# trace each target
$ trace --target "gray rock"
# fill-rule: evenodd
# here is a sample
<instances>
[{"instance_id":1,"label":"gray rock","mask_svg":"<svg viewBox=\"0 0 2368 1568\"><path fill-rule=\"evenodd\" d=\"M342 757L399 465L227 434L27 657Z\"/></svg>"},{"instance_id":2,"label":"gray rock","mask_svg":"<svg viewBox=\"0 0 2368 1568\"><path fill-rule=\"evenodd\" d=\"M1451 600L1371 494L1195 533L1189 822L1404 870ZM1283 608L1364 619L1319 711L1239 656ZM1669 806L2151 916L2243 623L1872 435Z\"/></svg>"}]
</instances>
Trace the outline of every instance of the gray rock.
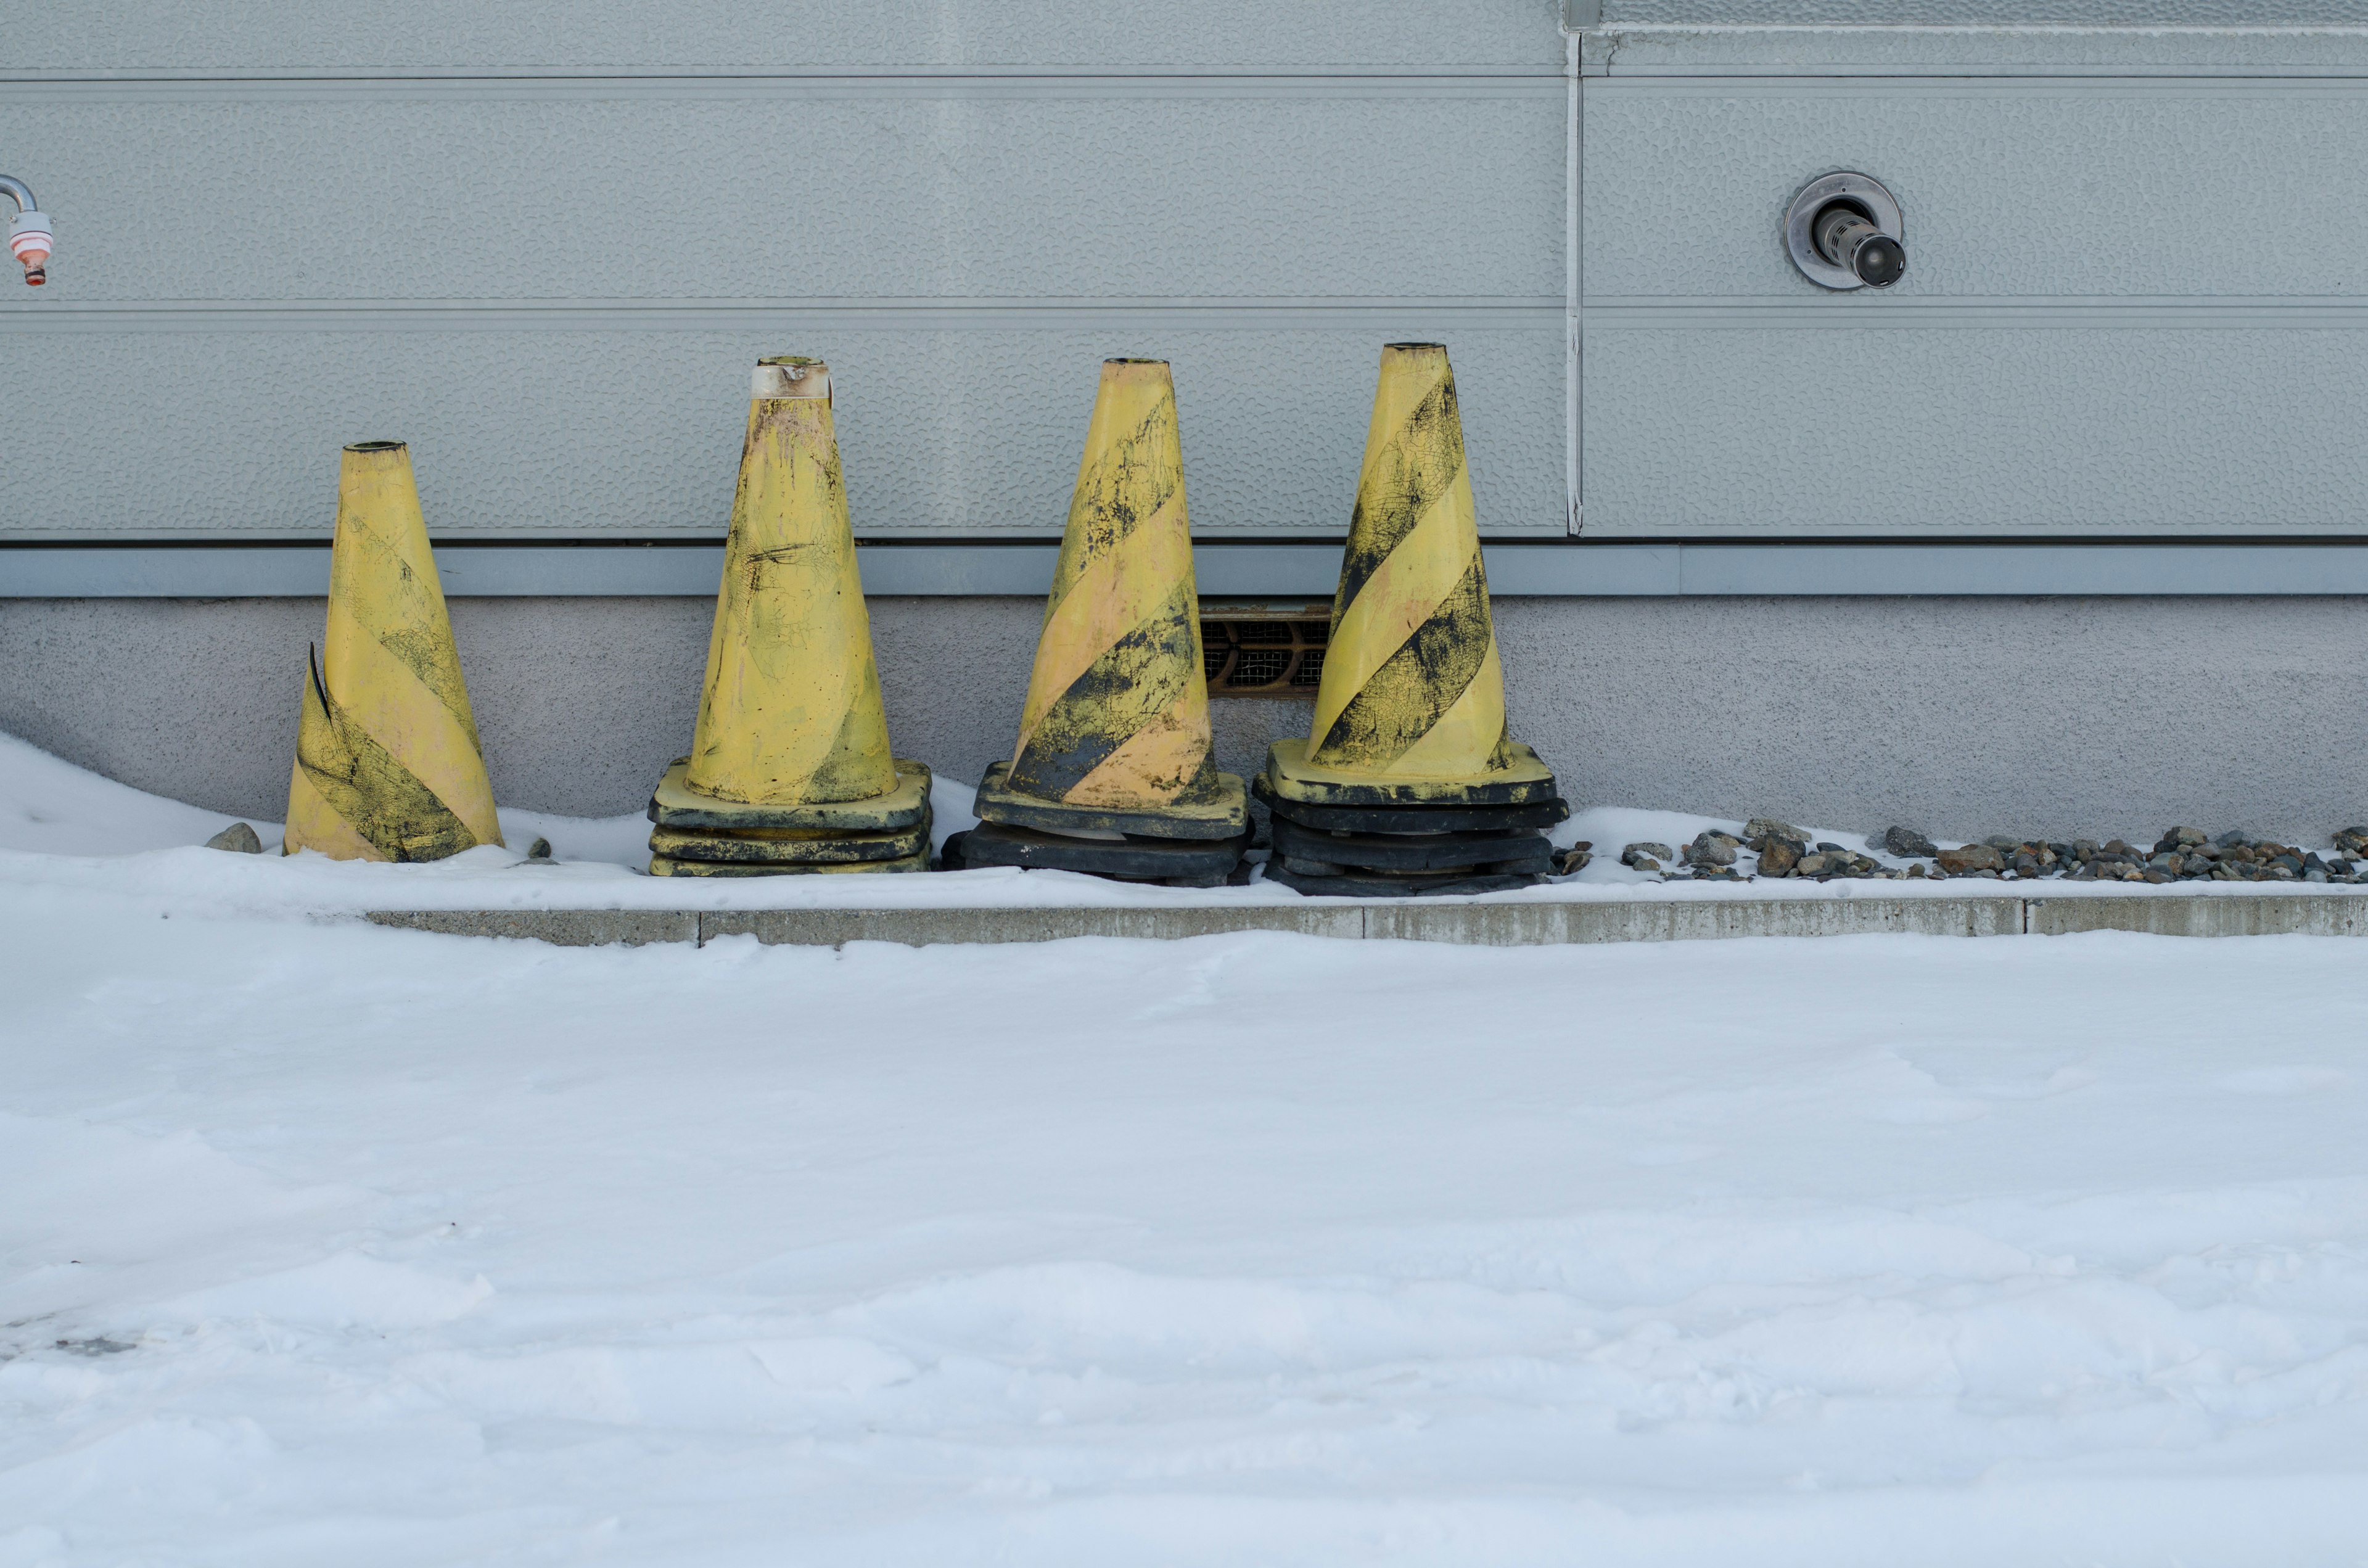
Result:
<instances>
[{"instance_id":1,"label":"gray rock","mask_svg":"<svg viewBox=\"0 0 2368 1568\"><path fill-rule=\"evenodd\" d=\"M1829 872L1839 857L1831 853L1820 850L1800 857L1793 869L1793 874L1802 877L1814 877Z\"/></svg>"},{"instance_id":2,"label":"gray rock","mask_svg":"<svg viewBox=\"0 0 2368 1568\"><path fill-rule=\"evenodd\" d=\"M1896 825L1889 828L1876 840L1871 841L1894 856L1911 858L1929 858L1938 854L1938 847L1928 836L1915 829Z\"/></svg>"},{"instance_id":3,"label":"gray rock","mask_svg":"<svg viewBox=\"0 0 2368 1568\"><path fill-rule=\"evenodd\" d=\"M1771 835L1764 840L1765 846L1759 853L1758 869L1759 875L1774 878L1785 878L1793 873L1802 853L1797 841Z\"/></svg>"},{"instance_id":4,"label":"gray rock","mask_svg":"<svg viewBox=\"0 0 2368 1568\"><path fill-rule=\"evenodd\" d=\"M1591 860L1591 844L1582 843L1555 853L1551 862L1555 875L1570 875L1585 868Z\"/></svg>"},{"instance_id":5,"label":"gray rock","mask_svg":"<svg viewBox=\"0 0 2368 1568\"><path fill-rule=\"evenodd\" d=\"M2233 830L2221 835L2212 842L2220 848L2227 848L2248 845L2252 842L2251 836L2247 832L2240 830Z\"/></svg>"},{"instance_id":6,"label":"gray rock","mask_svg":"<svg viewBox=\"0 0 2368 1568\"><path fill-rule=\"evenodd\" d=\"M2352 855L2368 854L2368 826L2354 826L2339 831L2334 836L2333 843L2338 849Z\"/></svg>"},{"instance_id":7,"label":"gray rock","mask_svg":"<svg viewBox=\"0 0 2368 1568\"><path fill-rule=\"evenodd\" d=\"M2165 847L2181 849L2205 844L2209 836L2200 830L2183 826L2174 826L2166 831L2161 841Z\"/></svg>"},{"instance_id":8,"label":"gray rock","mask_svg":"<svg viewBox=\"0 0 2368 1568\"><path fill-rule=\"evenodd\" d=\"M1808 841L1805 834L1801 830L1775 819L1755 818L1747 823L1742 842L1748 847L1759 852L1764 848L1766 840L1772 836L1786 840L1805 850Z\"/></svg>"},{"instance_id":9,"label":"gray rock","mask_svg":"<svg viewBox=\"0 0 2368 1568\"><path fill-rule=\"evenodd\" d=\"M261 854L263 846L256 830L245 822L238 822L221 831L207 841L203 847L220 850L250 854Z\"/></svg>"},{"instance_id":10,"label":"gray rock","mask_svg":"<svg viewBox=\"0 0 2368 1568\"><path fill-rule=\"evenodd\" d=\"M1970 845L1958 848L1940 850L1936 858L1941 869L1952 875L1968 875L1985 871L1996 875L2004 869L2004 858L1997 848L1985 845Z\"/></svg>"},{"instance_id":11,"label":"gray rock","mask_svg":"<svg viewBox=\"0 0 2368 1568\"><path fill-rule=\"evenodd\" d=\"M1674 853L1668 846L1648 842L1638 842L1624 846L1621 855L1621 863L1639 869L1660 870L1660 862L1674 858ZM1650 864L1639 866L1639 861L1646 861Z\"/></svg>"},{"instance_id":12,"label":"gray rock","mask_svg":"<svg viewBox=\"0 0 2368 1568\"><path fill-rule=\"evenodd\" d=\"M552 849L547 838L538 836L533 841L528 851L527 858L537 860L549 860L552 858Z\"/></svg>"},{"instance_id":13,"label":"gray rock","mask_svg":"<svg viewBox=\"0 0 2368 1568\"><path fill-rule=\"evenodd\" d=\"M2021 847L2026 841L2013 835L1993 835L1981 841L1987 846L1999 851L2003 854L2009 855Z\"/></svg>"},{"instance_id":14,"label":"gray rock","mask_svg":"<svg viewBox=\"0 0 2368 1568\"><path fill-rule=\"evenodd\" d=\"M1731 835L1713 830L1706 830L1687 846L1684 856L1685 862L1698 868L1717 868L1733 866L1741 842Z\"/></svg>"}]
</instances>

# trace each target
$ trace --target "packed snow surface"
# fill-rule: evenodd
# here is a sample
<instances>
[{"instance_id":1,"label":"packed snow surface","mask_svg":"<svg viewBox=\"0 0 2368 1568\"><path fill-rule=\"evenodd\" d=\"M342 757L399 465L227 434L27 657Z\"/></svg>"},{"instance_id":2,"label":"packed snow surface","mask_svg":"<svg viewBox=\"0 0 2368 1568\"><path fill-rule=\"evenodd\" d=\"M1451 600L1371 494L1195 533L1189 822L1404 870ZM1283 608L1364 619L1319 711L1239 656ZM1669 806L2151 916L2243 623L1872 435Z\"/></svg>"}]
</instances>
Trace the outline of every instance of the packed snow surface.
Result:
<instances>
[{"instance_id":1,"label":"packed snow surface","mask_svg":"<svg viewBox=\"0 0 2368 1568\"><path fill-rule=\"evenodd\" d=\"M419 1564L2357 1564L2368 1548L2368 949L2336 938L1871 937L1507 949L1250 936L995 947L566 949L393 931L206 886L207 866L256 876L302 862L161 847L105 861L0 855L0 1564L414 1567ZM148 805L75 797L90 828L120 853ZM155 820L182 845L222 818Z\"/></svg>"}]
</instances>

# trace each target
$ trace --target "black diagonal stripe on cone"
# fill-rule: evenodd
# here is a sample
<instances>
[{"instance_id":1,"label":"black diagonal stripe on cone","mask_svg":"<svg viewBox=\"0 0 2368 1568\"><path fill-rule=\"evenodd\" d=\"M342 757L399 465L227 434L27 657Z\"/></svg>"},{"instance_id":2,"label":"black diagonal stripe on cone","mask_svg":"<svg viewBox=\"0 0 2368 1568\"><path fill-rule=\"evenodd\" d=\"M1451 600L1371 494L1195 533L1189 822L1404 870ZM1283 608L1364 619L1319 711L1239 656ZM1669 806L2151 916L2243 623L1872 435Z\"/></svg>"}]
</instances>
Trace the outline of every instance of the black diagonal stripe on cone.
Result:
<instances>
[{"instance_id":1,"label":"black diagonal stripe on cone","mask_svg":"<svg viewBox=\"0 0 2368 1568\"><path fill-rule=\"evenodd\" d=\"M1180 584L1154 611L1105 651L1051 705L1030 735L1008 775L1011 787L1044 799L1061 800L1115 751L1179 699L1199 665L1194 601ZM1204 754L1198 774L1184 785L1213 787L1212 766Z\"/></svg>"},{"instance_id":2,"label":"black diagonal stripe on cone","mask_svg":"<svg viewBox=\"0 0 2368 1568\"><path fill-rule=\"evenodd\" d=\"M1483 664L1493 640L1486 586L1478 555L1455 586L1401 647L1377 668L1328 729L1309 759L1320 765L1387 767L1427 733L1463 693Z\"/></svg>"},{"instance_id":3,"label":"black diagonal stripe on cone","mask_svg":"<svg viewBox=\"0 0 2368 1568\"><path fill-rule=\"evenodd\" d=\"M1105 451L1093 468L1079 477L1076 496L1108 494L1110 503L1080 518L1074 499L1067 537L1082 545L1078 550L1063 549L1048 600L1047 619L1090 562L1115 547L1167 503L1180 483L1180 471L1162 458L1176 442L1176 411L1172 398L1163 397L1135 427Z\"/></svg>"},{"instance_id":4,"label":"black diagonal stripe on cone","mask_svg":"<svg viewBox=\"0 0 2368 1568\"><path fill-rule=\"evenodd\" d=\"M381 854L397 862L436 860L474 846L480 841L439 797L336 704L321 676L316 659L311 659L307 710L300 728L298 760L310 782L336 814Z\"/></svg>"},{"instance_id":5,"label":"black diagonal stripe on cone","mask_svg":"<svg viewBox=\"0 0 2368 1568\"><path fill-rule=\"evenodd\" d=\"M1443 375L1392 437L1356 500L1334 611L1335 625L1373 574L1463 470L1465 460L1458 403L1452 374Z\"/></svg>"}]
</instances>

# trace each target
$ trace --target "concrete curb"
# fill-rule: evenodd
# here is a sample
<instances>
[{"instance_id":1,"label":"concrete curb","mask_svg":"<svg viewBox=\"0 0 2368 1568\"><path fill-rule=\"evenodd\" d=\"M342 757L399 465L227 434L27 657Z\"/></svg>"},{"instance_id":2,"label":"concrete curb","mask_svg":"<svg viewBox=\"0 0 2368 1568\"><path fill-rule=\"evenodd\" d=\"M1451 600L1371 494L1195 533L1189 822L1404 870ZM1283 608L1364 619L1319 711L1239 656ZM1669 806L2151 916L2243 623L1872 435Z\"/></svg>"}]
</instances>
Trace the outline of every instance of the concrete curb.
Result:
<instances>
[{"instance_id":1,"label":"concrete curb","mask_svg":"<svg viewBox=\"0 0 2368 1568\"><path fill-rule=\"evenodd\" d=\"M1966 937L2115 931L2188 937L2279 935L2368 936L2368 895L2298 892L2244 897L2146 896L1647 900L1566 903L1442 903L1414 901L1246 906L798 909L702 912L568 909L377 911L365 917L377 925L433 933L534 939L567 947L704 941L746 934L769 945L836 946L850 941L882 941L913 946L1045 941L1085 937L1173 939L1252 930L1346 939L1393 939L1508 946L1902 933Z\"/></svg>"}]
</instances>

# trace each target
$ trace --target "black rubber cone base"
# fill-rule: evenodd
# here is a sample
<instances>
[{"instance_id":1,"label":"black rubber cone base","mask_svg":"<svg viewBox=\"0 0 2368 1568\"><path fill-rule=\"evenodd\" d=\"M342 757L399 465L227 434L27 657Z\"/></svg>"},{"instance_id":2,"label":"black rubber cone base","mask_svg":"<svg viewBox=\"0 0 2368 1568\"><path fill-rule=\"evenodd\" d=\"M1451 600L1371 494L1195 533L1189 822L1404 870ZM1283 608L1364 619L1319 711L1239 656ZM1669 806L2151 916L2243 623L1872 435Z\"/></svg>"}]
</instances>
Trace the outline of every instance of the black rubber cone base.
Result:
<instances>
[{"instance_id":1,"label":"black rubber cone base","mask_svg":"<svg viewBox=\"0 0 2368 1568\"><path fill-rule=\"evenodd\" d=\"M1531 830L1550 827L1568 818L1568 804L1560 798L1517 805L1326 805L1287 800L1276 794L1263 776L1251 781L1250 791L1276 815L1312 829L1329 832L1405 835Z\"/></svg>"},{"instance_id":2,"label":"black rubber cone base","mask_svg":"<svg viewBox=\"0 0 2368 1568\"><path fill-rule=\"evenodd\" d=\"M1551 843L1535 829L1508 833L1342 834L1313 830L1279 814L1272 821L1272 847L1277 857L1299 861L1330 863L1372 872L1444 871L1484 866L1506 872L1543 872L1550 868Z\"/></svg>"},{"instance_id":3,"label":"black rubber cone base","mask_svg":"<svg viewBox=\"0 0 2368 1568\"><path fill-rule=\"evenodd\" d=\"M994 866L1070 870L1116 879L1201 886L1223 885L1234 872L1251 839L1247 832L1222 841L1201 840L1074 837L990 822L948 839L941 860L948 870Z\"/></svg>"},{"instance_id":4,"label":"black rubber cone base","mask_svg":"<svg viewBox=\"0 0 2368 1568\"><path fill-rule=\"evenodd\" d=\"M1541 879L1533 873L1474 874L1455 872L1395 875L1343 869L1331 873L1316 873L1294 869L1288 861L1270 860L1265 869L1265 880L1292 888L1305 895L1396 898L1475 894L1534 886Z\"/></svg>"},{"instance_id":5,"label":"black rubber cone base","mask_svg":"<svg viewBox=\"0 0 2368 1568\"><path fill-rule=\"evenodd\" d=\"M983 822L1055 834L1114 832L1134 837L1212 841L1230 839L1248 830L1247 792L1240 777L1218 771L1215 799L1203 802L1139 809L1084 805L1049 800L1013 789L1008 782L1009 764L998 763L988 766L978 788L973 810Z\"/></svg>"},{"instance_id":6,"label":"black rubber cone base","mask_svg":"<svg viewBox=\"0 0 2368 1568\"><path fill-rule=\"evenodd\" d=\"M925 872L929 867L927 848L913 856L894 859L827 863L732 862L679 858L664 855L653 855L649 868L649 875L670 877L732 878L803 874Z\"/></svg>"},{"instance_id":7,"label":"black rubber cone base","mask_svg":"<svg viewBox=\"0 0 2368 1568\"><path fill-rule=\"evenodd\" d=\"M737 863L804 865L908 859L916 854L927 857L930 834L930 820L926 812L920 823L906 830L875 834L832 834L809 830L759 829L736 831L680 829L660 826L653 831L648 843L654 855L673 859Z\"/></svg>"}]
</instances>

